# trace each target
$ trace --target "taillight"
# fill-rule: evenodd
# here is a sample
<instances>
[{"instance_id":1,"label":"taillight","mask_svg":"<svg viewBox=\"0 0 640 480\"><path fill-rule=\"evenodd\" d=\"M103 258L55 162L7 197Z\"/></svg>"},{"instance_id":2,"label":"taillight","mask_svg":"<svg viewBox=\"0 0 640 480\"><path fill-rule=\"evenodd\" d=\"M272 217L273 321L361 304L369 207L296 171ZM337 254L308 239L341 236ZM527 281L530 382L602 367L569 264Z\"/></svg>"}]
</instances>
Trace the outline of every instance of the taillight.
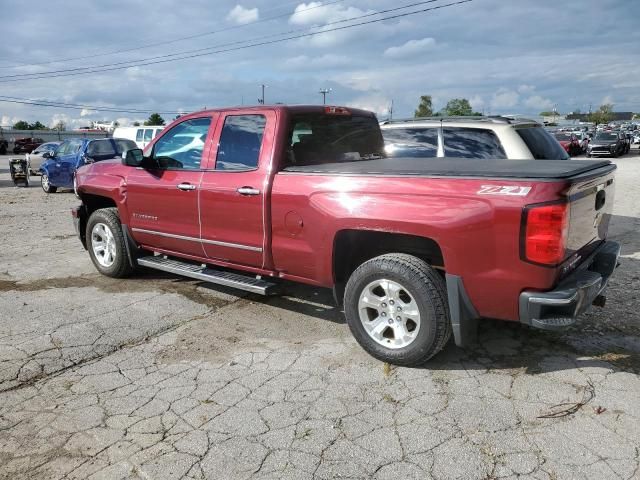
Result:
<instances>
[{"instance_id":1,"label":"taillight","mask_svg":"<svg viewBox=\"0 0 640 480\"><path fill-rule=\"evenodd\" d=\"M534 263L552 266L559 264L564 260L569 224L569 203L560 203L526 207L524 211L523 225L522 252L524 259Z\"/></svg>"}]
</instances>

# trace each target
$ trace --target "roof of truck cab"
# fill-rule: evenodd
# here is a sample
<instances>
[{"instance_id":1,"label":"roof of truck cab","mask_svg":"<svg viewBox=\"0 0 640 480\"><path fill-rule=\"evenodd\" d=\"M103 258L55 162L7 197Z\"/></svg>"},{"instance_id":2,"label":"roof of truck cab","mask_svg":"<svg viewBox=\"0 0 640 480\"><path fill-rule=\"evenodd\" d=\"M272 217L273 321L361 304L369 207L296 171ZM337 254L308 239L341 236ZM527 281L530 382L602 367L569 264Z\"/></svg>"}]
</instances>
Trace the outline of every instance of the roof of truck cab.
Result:
<instances>
[{"instance_id":1,"label":"roof of truck cab","mask_svg":"<svg viewBox=\"0 0 640 480\"><path fill-rule=\"evenodd\" d=\"M269 110L287 112L293 114L302 114L319 113L324 114L327 107L343 108L356 115L361 116L366 116L375 117L374 113L366 110L344 106L330 105L286 105L276 104L274 105L238 106L211 109L207 109L183 115L177 120L182 120L202 115L204 113L210 113L245 112L249 113L255 111L260 111Z\"/></svg>"}]
</instances>

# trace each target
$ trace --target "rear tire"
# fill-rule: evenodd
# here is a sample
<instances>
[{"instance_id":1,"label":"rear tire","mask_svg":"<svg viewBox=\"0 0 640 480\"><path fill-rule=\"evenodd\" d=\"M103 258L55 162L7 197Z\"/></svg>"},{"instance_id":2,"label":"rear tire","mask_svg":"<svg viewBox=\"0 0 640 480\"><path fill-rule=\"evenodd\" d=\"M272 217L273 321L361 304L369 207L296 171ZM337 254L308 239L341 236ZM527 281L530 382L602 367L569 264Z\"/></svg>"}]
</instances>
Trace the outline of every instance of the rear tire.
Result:
<instances>
[{"instance_id":1,"label":"rear tire","mask_svg":"<svg viewBox=\"0 0 640 480\"><path fill-rule=\"evenodd\" d=\"M443 278L423 260L407 254L387 254L372 259L359 266L348 280L344 297L345 315L352 334L361 346L374 357L382 361L401 366L418 366L423 364L443 349L451 336L451 328L445 282Z\"/></svg>"},{"instance_id":2,"label":"rear tire","mask_svg":"<svg viewBox=\"0 0 640 480\"><path fill-rule=\"evenodd\" d=\"M119 217L117 208L105 208L94 211L87 221L86 236L87 249L96 268L103 275L115 278L124 278L130 275L134 270L127 255L126 240Z\"/></svg>"}]
</instances>

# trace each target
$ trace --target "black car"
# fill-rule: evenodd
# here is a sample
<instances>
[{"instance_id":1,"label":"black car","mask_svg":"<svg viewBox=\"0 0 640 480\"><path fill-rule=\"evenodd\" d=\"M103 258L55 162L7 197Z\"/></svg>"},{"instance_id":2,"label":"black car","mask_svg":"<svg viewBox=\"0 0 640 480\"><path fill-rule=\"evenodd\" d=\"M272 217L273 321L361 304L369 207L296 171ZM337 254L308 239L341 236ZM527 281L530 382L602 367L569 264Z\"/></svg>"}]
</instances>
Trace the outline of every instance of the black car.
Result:
<instances>
[{"instance_id":1,"label":"black car","mask_svg":"<svg viewBox=\"0 0 640 480\"><path fill-rule=\"evenodd\" d=\"M616 157L627 153L627 142L625 134L619 132L603 131L601 132L597 132L587 149L587 157L604 155Z\"/></svg>"}]
</instances>

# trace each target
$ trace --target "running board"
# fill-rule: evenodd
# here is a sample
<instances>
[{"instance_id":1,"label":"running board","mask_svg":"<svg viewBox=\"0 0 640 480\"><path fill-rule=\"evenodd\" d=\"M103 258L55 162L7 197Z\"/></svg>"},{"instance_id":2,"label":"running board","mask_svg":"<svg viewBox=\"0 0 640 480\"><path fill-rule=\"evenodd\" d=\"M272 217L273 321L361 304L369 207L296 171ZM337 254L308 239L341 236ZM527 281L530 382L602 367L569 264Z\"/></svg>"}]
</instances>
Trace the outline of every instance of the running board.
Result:
<instances>
[{"instance_id":1,"label":"running board","mask_svg":"<svg viewBox=\"0 0 640 480\"><path fill-rule=\"evenodd\" d=\"M199 280L215 284L239 289L263 295L272 295L277 293L278 285L258 278L230 272L212 269L205 266L168 258L161 256L148 256L137 259L138 265Z\"/></svg>"}]
</instances>

